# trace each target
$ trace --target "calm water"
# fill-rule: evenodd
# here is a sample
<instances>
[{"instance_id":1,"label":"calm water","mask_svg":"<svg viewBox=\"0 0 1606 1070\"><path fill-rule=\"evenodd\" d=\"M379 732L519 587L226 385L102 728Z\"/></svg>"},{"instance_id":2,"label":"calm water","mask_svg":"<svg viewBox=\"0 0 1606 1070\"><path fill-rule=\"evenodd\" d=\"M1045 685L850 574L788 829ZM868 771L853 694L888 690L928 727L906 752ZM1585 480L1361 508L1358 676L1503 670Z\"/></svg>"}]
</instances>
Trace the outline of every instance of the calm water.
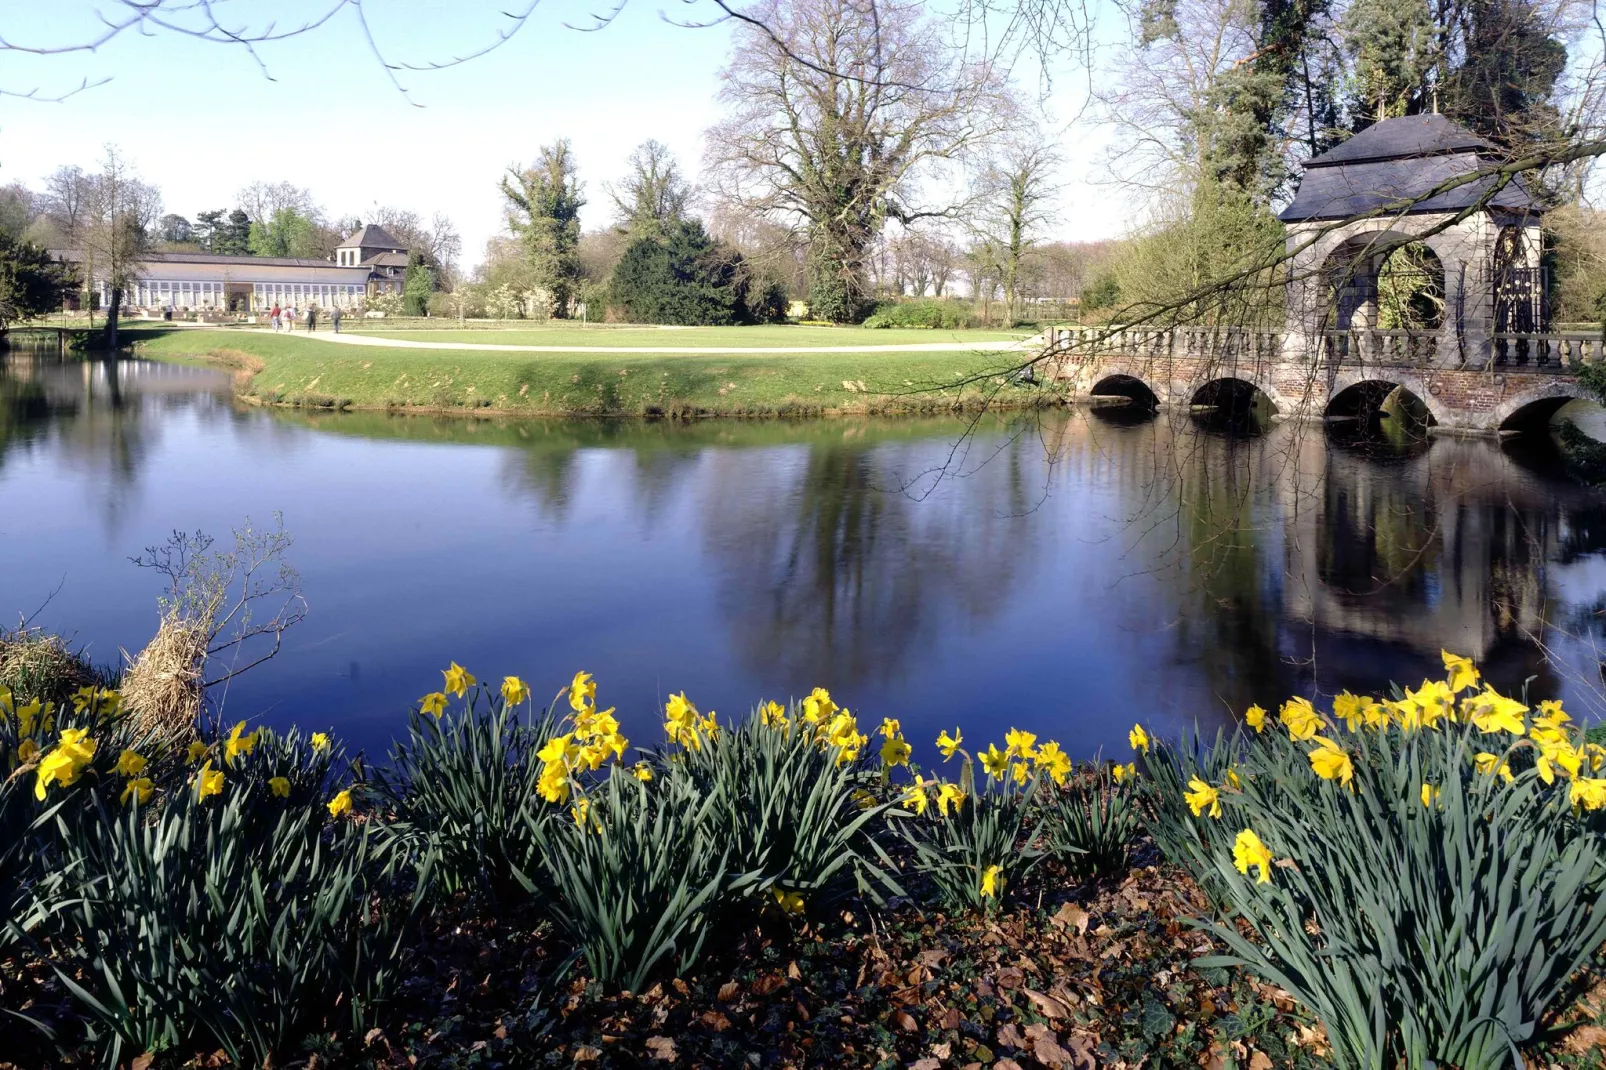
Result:
<instances>
[{"instance_id":1,"label":"calm water","mask_svg":"<svg viewBox=\"0 0 1606 1070\"><path fill-rule=\"evenodd\" d=\"M517 672L546 694L584 667L641 741L655 740L663 698L683 688L700 706L733 713L822 684L862 715L899 717L929 761L936 730L959 723L973 739L1018 723L1089 755L1102 746L1124 753L1126 728L1139 717L1165 728L1217 721L1253 701L1269 704L1291 693L1414 683L1437 669L1440 646L1476 655L1498 681L1594 714L1601 708L1597 646L1606 599L1606 496L1568 482L1547 445L1442 438L1407 449L1337 442L1318 428L1284 424L1255 439L1200 428L1186 417L1141 419L1108 410L983 423L969 439L958 421L657 424L438 421L356 414L301 415L236 408L221 375L172 365L51 363L12 354L0 363L0 611L71 635L102 662L140 648L155 626L158 578L128 560L176 528L216 533L282 510L311 610L277 660L240 678L226 698L226 715L336 728L357 745L383 747L410 701L440 685L439 669L454 657L485 679Z\"/></svg>"}]
</instances>

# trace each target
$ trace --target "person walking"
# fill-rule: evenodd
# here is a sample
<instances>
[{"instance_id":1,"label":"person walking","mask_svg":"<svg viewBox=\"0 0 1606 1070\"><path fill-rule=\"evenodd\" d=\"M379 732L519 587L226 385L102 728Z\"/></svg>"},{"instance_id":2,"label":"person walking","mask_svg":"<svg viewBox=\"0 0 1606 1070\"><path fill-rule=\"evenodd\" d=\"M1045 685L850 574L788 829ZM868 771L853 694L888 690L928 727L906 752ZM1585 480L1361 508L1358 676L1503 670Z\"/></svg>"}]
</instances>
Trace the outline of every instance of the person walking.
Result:
<instances>
[{"instance_id":1,"label":"person walking","mask_svg":"<svg viewBox=\"0 0 1606 1070\"><path fill-rule=\"evenodd\" d=\"M272 328L276 333L281 330L281 306L276 302L272 307L270 314L270 319Z\"/></svg>"},{"instance_id":2,"label":"person walking","mask_svg":"<svg viewBox=\"0 0 1606 1070\"><path fill-rule=\"evenodd\" d=\"M342 308L337 303L331 311L331 317L333 333L339 334L342 316Z\"/></svg>"},{"instance_id":3,"label":"person walking","mask_svg":"<svg viewBox=\"0 0 1606 1070\"><path fill-rule=\"evenodd\" d=\"M292 305L286 305L283 311L283 321L287 332L293 332L297 315L297 309Z\"/></svg>"},{"instance_id":4,"label":"person walking","mask_svg":"<svg viewBox=\"0 0 1606 1070\"><path fill-rule=\"evenodd\" d=\"M316 305L309 305L306 316L307 330L310 333L314 332L316 323L317 311Z\"/></svg>"}]
</instances>

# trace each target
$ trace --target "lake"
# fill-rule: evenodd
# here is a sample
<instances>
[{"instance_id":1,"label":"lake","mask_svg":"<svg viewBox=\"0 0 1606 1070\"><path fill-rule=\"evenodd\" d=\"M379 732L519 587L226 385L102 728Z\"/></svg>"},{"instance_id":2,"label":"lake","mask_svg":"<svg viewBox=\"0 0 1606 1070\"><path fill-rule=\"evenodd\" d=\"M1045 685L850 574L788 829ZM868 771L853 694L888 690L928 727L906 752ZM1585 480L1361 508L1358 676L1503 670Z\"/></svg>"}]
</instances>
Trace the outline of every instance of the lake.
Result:
<instances>
[{"instance_id":1,"label":"lake","mask_svg":"<svg viewBox=\"0 0 1606 1070\"><path fill-rule=\"evenodd\" d=\"M899 717L921 760L935 762L934 734L958 724L977 743L1020 725L1080 755L1126 754L1125 731L1140 718L1162 731L1224 723L1252 703L1440 676L1439 648L1473 655L1502 687L1566 700L1576 716L1600 714L1602 618L1606 606L1606 496L1569 480L1550 442L1441 437L1394 446L1361 432L1285 422L1258 436L1202 425L1189 415L1089 409L982 419L665 423L474 421L240 408L214 370L137 362L63 362L13 353L0 359L0 612L67 635L103 663L139 649L155 629L160 578L128 560L178 528L222 536L249 517L261 526L282 512L310 610L276 659L238 678L222 699L224 717L333 730L371 752L382 749L453 658L487 681L518 673L544 696L585 668L638 744L658 743L663 700L674 691L727 715L823 686L863 718Z\"/></svg>"}]
</instances>

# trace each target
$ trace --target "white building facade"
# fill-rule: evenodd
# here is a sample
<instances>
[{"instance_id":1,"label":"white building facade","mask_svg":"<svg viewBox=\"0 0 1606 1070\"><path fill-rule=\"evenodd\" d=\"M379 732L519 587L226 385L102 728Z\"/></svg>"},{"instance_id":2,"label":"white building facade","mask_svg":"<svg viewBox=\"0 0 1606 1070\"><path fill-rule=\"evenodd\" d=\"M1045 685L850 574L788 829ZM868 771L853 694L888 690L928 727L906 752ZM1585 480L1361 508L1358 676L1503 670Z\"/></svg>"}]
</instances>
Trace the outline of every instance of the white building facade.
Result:
<instances>
[{"instance_id":1,"label":"white building facade","mask_svg":"<svg viewBox=\"0 0 1606 1070\"><path fill-rule=\"evenodd\" d=\"M363 303L372 270L366 266L348 266L322 260L225 256L196 253L150 253L142 260L137 280L123 296L124 308L185 311L213 310L250 313L271 309L275 304L300 308L357 308ZM96 277L94 283L102 309L110 304L110 289L105 279Z\"/></svg>"}]
</instances>

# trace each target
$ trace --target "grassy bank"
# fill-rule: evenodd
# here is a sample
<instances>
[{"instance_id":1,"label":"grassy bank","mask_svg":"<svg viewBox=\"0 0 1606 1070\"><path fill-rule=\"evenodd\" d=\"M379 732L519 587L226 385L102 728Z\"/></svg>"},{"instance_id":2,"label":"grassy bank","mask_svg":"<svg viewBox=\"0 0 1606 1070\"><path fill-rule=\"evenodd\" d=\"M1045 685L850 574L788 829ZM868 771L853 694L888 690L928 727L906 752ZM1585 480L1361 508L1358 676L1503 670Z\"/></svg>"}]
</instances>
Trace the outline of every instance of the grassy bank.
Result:
<instances>
[{"instance_id":1,"label":"grassy bank","mask_svg":"<svg viewBox=\"0 0 1606 1070\"><path fill-rule=\"evenodd\" d=\"M526 416L749 416L942 412L983 406L1028 407L1048 400L1038 388L1005 384L1004 374L1016 359L1009 353L967 351L958 342L954 352L894 352L730 354L544 353L347 346L250 330L168 330L138 329L136 351L145 358L217 362L240 370L240 395L253 402L304 407ZM790 338L816 338L822 333L803 328L734 328L652 333L657 342L644 343L622 331L587 332L587 343L746 346L807 344ZM484 332L431 332L428 340L499 341L509 344L569 345L563 332L530 334L530 341L511 342L511 333L488 340ZM821 345L860 344L866 334L879 344L900 344L908 333L929 344L935 332L866 331L827 335Z\"/></svg>"}]
</instances>

